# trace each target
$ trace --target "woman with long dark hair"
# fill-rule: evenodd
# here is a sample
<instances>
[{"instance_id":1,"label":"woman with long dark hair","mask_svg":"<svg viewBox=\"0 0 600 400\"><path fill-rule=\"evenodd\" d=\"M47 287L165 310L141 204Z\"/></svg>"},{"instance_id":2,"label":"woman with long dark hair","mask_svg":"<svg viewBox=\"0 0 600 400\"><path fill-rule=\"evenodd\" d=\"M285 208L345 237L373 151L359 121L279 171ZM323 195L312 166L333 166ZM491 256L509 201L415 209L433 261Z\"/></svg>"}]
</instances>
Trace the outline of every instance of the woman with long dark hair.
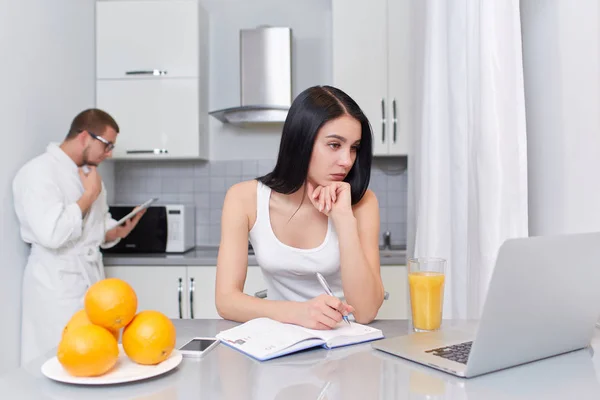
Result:
<instances>
[{"instance_id":1,"label":"woman with long dark hair","mask_svg":"<svg viewBox=\"0 0 600 400\"><path fill-rule=\"evenodd\" d=\"M341 90L328 86L316 86L305 90L294 100L284 124L277 161L273 171L257 179L236 184L228 190L223 206L221 240L217 265L216 304L219 314L224 318L241 322L263 317L316 329L334 328L347 314L352 314L357 322L368 323L374 319L383 301L384 290L381 279L378 241L379 231L379 209L376 197L368 188L372 158L372 134L368 120L356 102ZM267 299L259 299L243 293L247 269L248 239L252 245L266 283ZM324 276L335 296L326 295L316 276L317 271Z\"/></svg>"}]
</instances>

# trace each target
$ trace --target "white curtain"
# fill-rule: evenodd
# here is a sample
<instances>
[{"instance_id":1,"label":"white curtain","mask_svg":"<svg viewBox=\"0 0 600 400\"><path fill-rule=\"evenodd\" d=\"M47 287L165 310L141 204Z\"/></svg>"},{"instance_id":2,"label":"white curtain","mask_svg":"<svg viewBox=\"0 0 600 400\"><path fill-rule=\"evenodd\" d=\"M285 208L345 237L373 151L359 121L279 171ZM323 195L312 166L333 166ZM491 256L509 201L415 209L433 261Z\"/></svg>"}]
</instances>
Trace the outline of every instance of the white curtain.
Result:
<instances>
[{"instance_id":1,"label":"white curtain","mask_svg":"<svg viewBox=\"0 0 600 400\"><path fill-rule=\"evenodd\" d=\"M519 0L412 0L412 65L413 145L409 160L409 255L445 257L448 261L443 318L479 318L499 247L507 238L528 236L527 187L527 153L519 4Z\"/></svg>"}]
</instances>

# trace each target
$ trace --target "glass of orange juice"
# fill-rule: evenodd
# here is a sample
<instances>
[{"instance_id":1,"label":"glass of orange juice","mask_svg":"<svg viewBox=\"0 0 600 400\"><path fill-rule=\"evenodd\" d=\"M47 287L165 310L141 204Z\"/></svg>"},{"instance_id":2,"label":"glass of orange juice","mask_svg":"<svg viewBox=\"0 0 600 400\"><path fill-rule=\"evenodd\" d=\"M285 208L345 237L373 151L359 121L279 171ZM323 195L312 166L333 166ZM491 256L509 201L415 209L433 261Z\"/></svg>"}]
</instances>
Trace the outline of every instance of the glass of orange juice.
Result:
<instances>
[{"instance_id":1,"label":"glass of orange juice","mask_svg":"<svg viewBox=\"0 0 600 400\"><path fill-rule=\"evenodd\" d=\"M408 276L411 308L413 323L413 329L418 332L425 332L438 330L441 326L444 291L446 260L442 258L426 257L420 258L412 258L408 260Z\"/></svg>"}]
</instances>

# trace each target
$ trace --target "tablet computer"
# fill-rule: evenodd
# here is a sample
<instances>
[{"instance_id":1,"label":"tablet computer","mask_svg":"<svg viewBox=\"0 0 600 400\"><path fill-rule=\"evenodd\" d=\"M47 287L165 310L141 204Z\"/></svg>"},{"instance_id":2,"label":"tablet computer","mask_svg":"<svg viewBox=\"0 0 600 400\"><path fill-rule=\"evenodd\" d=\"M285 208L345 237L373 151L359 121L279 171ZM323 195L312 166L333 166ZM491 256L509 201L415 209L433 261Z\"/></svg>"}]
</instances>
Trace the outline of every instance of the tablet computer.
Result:
<instances>
[{"instance_id":1,"label":"tablet computer","mask_svg":"<svg viewBox=\"0 0 600 400\"><path fill-rule=\"evenodd\" d=\"M135 208L129 213L118 221L117 222L115 226L118 226L124 223L131 218L141 211L145 209L158 200L158 198L152 198L150 199L139 206Z\"/></svg>"}]
</instances>

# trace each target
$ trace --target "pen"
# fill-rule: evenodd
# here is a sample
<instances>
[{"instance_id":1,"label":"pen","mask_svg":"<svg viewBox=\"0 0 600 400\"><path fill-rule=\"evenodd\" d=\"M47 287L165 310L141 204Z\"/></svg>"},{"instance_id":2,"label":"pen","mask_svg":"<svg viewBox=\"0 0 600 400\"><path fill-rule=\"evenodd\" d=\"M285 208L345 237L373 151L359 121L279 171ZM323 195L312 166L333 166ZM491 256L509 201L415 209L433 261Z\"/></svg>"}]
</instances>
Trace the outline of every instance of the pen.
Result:
<instances>
[{"instance_id":1,"label":"pen","mask_svg":"<svg viewBox=\"0 0 600 400\"><path fill-rule=\"evenodd\" d=\"M319 281L321 285L324 289L327 294L335 297L328 284L324 277L318 271L316 274ZM344 315L342 315L344 321L349 325L350 325L350 323L348 317Z\"/></svg>"}]
</instances>

